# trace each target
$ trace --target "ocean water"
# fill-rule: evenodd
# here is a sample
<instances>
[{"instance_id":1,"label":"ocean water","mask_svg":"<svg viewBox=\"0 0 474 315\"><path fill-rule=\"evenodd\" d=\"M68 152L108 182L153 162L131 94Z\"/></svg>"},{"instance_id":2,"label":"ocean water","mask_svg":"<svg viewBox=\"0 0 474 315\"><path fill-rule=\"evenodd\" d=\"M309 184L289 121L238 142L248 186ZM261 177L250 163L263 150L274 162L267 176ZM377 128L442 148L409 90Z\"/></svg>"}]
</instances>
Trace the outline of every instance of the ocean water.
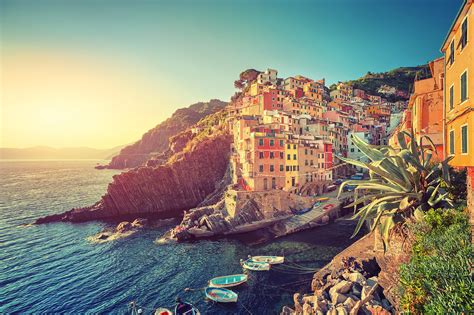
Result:
<instances>
[{"instance_id":1,"label":"ocean water","mask_svg":"<svg viewBox=\"0 0 474 315\"><path fill-rule=\"evenodd\" d=\"M130 237L103 244L90 244L86 238L113 223L97 222L77 224L61 223L33 226L26 225L39 217L94 203L105 193L107 185L118 171L108 170L97 171L92 167L99 161L0 161L0 313L64 313L71 314L94 313L129 314L128 304L133 300L149 315L159 306L172 308L177 296L196 305L203 314L278 314L282 306L291 303L293 292L310 293L311 270L324 266L336 254L351 243L349 239L354 225L343 222L296 234L264 245L252 246L235 239L161 245L154 243L172 224L143 229ZM285 255L290 264L280 266L269 272L258 273L252 272L248 283L235 289L239 294L239 302L232 305L221 305L206 301L202 289L212 277L243 272L238 261L250 254L281 254ZM194 288L199 290L185 292L184 288Z\"/></svg>"}]
</instances>

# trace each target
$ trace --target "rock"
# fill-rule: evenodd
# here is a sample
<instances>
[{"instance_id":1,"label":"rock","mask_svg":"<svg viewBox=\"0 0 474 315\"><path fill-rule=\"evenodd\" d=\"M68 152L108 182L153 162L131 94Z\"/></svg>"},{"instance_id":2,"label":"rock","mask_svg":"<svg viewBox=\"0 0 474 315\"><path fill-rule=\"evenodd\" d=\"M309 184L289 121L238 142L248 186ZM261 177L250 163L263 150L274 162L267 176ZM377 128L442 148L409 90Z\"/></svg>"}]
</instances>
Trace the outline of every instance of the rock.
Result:
<instances>
[{"instance_id":1,"label":"rock","mask_svg":"<svg viewBox=\"0 0 474 315\"><path fill-rule=\"evenodd\" d=\"M366 309L371 313L369 314L376 315L390 315L392 314L381 306L377 305L372 305L368 304L366 307Z\"/></svg>"},{"instance_id":2,"label":"rock","mask_svg":"<svg viewBox=\"0 0 474 315\"><path fill-rule=\"evenodd\" d=\"M342 293L344 294L349 292L352 286L352 284L350 281L342 280L334 285L330 290L329 292L335 292Z\"/></svg>"},{"instance_id":3,"label":"rock","mask_svg":"<svg viewBox=\"0 0 474 315\"><path fill-rule=\"evenodd\" d=\"M209 195L215 191L217 183L221 181L227 171L229 163L230 145L232 138L228 133L220 132L196 142L191 149L179 153L170 158L166 164L155 167L139 167L114 176L112 183L108 184L107 192L98 202L91 206L77 209L73 209L62 214L45 217L37 220L36 223L62 222L82 222L106 219L144 216L162 219L180 216L184 211L198 206Z\"/></svg>"},{"instance_id":4,"label":"rock","mask_svg":"<svg viewBox=\"0 0 474 315\"><path fill-rule=\"evenodd\" d=\"M282 309L281 313L279 314L282 315L292 315L294 314L294 310L287 306L284 306Z\"/></svg>"},{"instance_id":5,"label":"rock","mask_svg":"<svg viewBox=\"0 0 474 315\"><path fill-rule=\"evenodd\" d=\"M307 302L306 301L303 305L303 315L311 315L312 313L312 309L311 305Z\"/></svg>"},{"instance_id":6,"label":"rock","mask_svg":"<svg viewBox=\"0 0 474 315\"><path fill-rule=\"evenodd\" d=\"M378 278L375 276L371 277L366 280L366 285L371 286L369 287L373 287L377 282L378 284Z\"/></svg>"},{"instance_id":7,"label":"rock","mask_svg":"<svg viewBox=\"0 0 474 315\"><path fill-rule=\"evenodd\" d=\"M343 294L338 292L332 292L331 297L331 303L334 305L340 304L345 302L347 298L348 297Z\"/></svg>"},{"instance_id":8,"label":"rock","mask_svg":"<svg viewBox=\"0 0 474 315\"><path fill-rule=\"evenodd\" d=\"M356 302L352 297L348 297L344 303L344 305L347 309L348 310L350 311L354 306Z\"/></svg>"},{"instance_id":9,"label":"rock","mask_svg":"<svg viewBox=\"0 0 474 315\"><path fill-rule=\"evenodd\" d=\"M119 223L115 229L115 231L119 233L123 233L131 230L132 228L132 224L129 222L126 221Z\"/></svg>"},{"instance_id":10,"label":"rock","mask_svg":"<svg viewBox=\"0 0 474 315\"><path fill-rule=\"evenodd\" d=\"M365 299L372 288L372 287L371 287L367 285L363 286L361 297L361 300L363 300ZM380 302L381 302L381 300L379 295L377 291L377 290L373 293L372 300L374 300Z\"/></svg>"},{"instance_id":11,"label":"rock","mask_svg":"<svg viewBox=\"0 0 474 315\"><path fill-rule=\"evenodd\" d=\"M148 220L143 218L138 218L136 219L130 224L134 227L141 227L145 226L148 222Z\"/></svg>"},{"instance_id":12,"label":"rock","mask_svg":"<svg viewBox=\"0 0 474 315\"><path fill-rule=\"evenodd\" d=\"M108 238L109 236L108 234L104 233L100 233L95 237L100 240L104 240Z\"/></svg>"},{"instance_id":13,"label":"rock","mask_svg":"<svg viewBox=\"0 0 474 315\"><path fill-rule=\"evenodd\" d=\"M359 272L354 272L350 273L344 274L344 277L345 279L355 283L363 284L366 282L366 278Z\"/></svg>"},{"instance_id":14,"label":"rock","mask_svg":"<svg viewBox=\"0 0 474 315\"><path fill-rule=\"evenodd\" d=\"M331 307L326 314L327 315L337 315L337 311L336 310L334 307Z\"/></svg>"},{"instance_id":15,"label":"rock","mask_svg":"<svg viewBox=\"0 0 474 315\"><path fill-rule=\"evenodd\" d=\"M352 284L351 293L359 298L361 297L362 293L362 288L363 288L361 284L357 283Z\"/></svg>"},{"instance_id":16,"label":"rock","mask_svg":"<svg viewBox=\"0 0 474 315\"><path fill-rule=\"evenodd\" d=\"M348 312L346 308L342 305L336 307L337 315L348 315Z\"/></svg>"},{"instance_id":17,"label":"rock","mask_svg":"<svg viewBox=\"0 0 474 315\"><path fill-rule=\"evenodd\" d=\"M387 310L391 311L393 308L389 301L386 299L382 299L381 303L383 308Z\"/></svg>"}]
</instances>

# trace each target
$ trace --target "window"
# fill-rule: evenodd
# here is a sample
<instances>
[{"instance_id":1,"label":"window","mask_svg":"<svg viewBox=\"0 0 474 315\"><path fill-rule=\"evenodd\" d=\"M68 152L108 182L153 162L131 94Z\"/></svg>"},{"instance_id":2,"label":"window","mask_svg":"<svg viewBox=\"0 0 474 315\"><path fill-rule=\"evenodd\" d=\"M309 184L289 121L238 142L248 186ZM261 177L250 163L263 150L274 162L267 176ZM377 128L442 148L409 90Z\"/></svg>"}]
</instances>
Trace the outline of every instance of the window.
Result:
<instances>
[{"instance_id":1,"label":"window","mask_svg":"<svg viewBox=\"0 0 474 315\"><path fill-rule=\"evenodd\" d=\"M454 38L451 42L450 47L450 54L448 58L448 62L451 66L454 62L454 55L455 49Z\"/></svg>"},{"instance_id":2,"label":"window","mask_svg":"<svg viewBox=\"0 0 474 315\"><path fill-rule=\"evenodd\" d=\"M280 146L284 147L282 146L284 146L284 141L282 140L280 140Z\"/></svg>"},{"instance_id":3,"label":"window","mask_svg":"<svg viewBox=\"0 0 474 315\"><path fill-rule=\"evenodd\" d=\"M264 145L264 140L263 139L259 139L259 145L262 146Z\"/></svg>"},{"instance_id":4,"label":"window","mask_svg":"<svg viewBox=\"0 0 474 315\"><path fill-rule=\"evenodd\" d=\"M280 171L283 172L284 170L284 165L280 165Z\"/></svg>"},{"instance_id":5,"label":"window","mask_svg":"<svg viewBox=\"0 0 474 315\"><path fill-rule=\"evenodd\" d=\"M286 171L291 171L291 170L290 166L286 166Z\"/></svg>"},{"instance_id":6,"label":"window","mask_svg":"<svg viewBox=\"0 0 474 315\"><path fill-rule=\"evenodd\" d=\"M467 69L461 76L460 80L461 88L461 102L462 102L466 101L468 96L467 93Z\"/></svg>"},{"instance_id":7,"label":"window","mask_svg":"<svg viewBox=\"0 0 474 315\"><path fill-rule=\"evenodd\" d=\"M270 172L274 172L274 165L270 165Z\"/></svg>"},{"instance_id":8,"label":"window","mask_svg":"<svg viewBox=\"0 0 474 315\"><path fill-rule=\"evenodd\" d=\"M296 154L294 154L293 157L294 160L297 160Z\"/></svg>"},{"instance_id":9,"label":"window","mask_svg":"<svg viewBox=\"0 0 474 315\"><path fill-rule=\"evenodd\" d=\"M293 147L293 149L296 149L296 144L294 144Z\"/></svg>"},{"instance_id":10,"label":"window","mask_svg":"<svg viewBox=\"0 0 474 315\"><path fill-rule=\"evenodd\" d=\"M308 166L308 160L305 160L305 166Z\"/></svg>"},{"instance_id":11,"label":"window","mask_svg":"<svg viewBox=\"0 0 474 315\"><path fill-rule=\"evenodd\" d=\"M352 148L351 147L350 152L354 152L354 148Z\"/></svg>"},{"instance_id":12,"label":"window","mask_svg":"<svg viewBox=\"0 0 474 315\"><path fill-rule=\"evenodd\" d=\"M450 130L449 135L449 153L450 155L454 155L454 130Z\"/></svg>"},{"instance_id":13,"label":"window","mask_svg":"<svg viewBox=\"0 0 474 315\"><path fill-rule=\"evenodd\" d=\"M274 157L274 152L270 152L270 159L273 159Z\"/></svg>"},{"instance_id":14,"label":"window","mask_svg":"<svg viewBox=\"0 0 474 315\"><path fill-rule=\"evenodd\" d=\"M263 165L259 165L259 172L263 172L264 170L264 166Z\"/></svg>"},{"instance_id":15,"label":"window","mask_svg":"<svg viewBox=\"0 0 474 315\"><path fill-rule=\"evenodd\" d=\"M274 141L272 138L270 141L270 146L274 146Z\"/></svg>"},{"instance_id":16,"label":"window","mask_svg":"<svg viewBox=\"0 0 474 315\"><path fill-rule=\"evenodd\" d=\"M276 189L276 178L273 177L272 180L272 189Z\"/></svg>"},{"instance_id":17,"label":"window","mask_svg":"<svg viewBox=\"0 0 474 315\"><path fill-rule=\"evenodd\" d=\"M287 154L287 160L291 160L291 154Z\"/></svg>"},{"instance_id":18,"label":"window","mask_svg":"<svg viewBox=\"0 0 474 315\"><path fill-rule=\"evenodd\" d=\"M462 24L461 29L462 36L461 37L460 41L461 49L463 49L467 44L468 22L467 17L466 17Z\"/></svg>"},{"instance_id":19,"label":"window","mask_svg":"<svg viewBox=\"0 0 474 315\"><path fill-rule=\"evenodd\" d=\"M284 159L284 154L285 153L281 152L279 154L280 159Z\"/></svg>"},{"instance_id":20,"label":"window","mask_svg":"<svg viewBox=\"0 0 474 315\"><path fill-rule=\"evenodd\" d=\"M306 148L304 152L305 154L306 156L308 154L308 150Z\"/></svg>"},{"instance_id":21,"label":"window","mask_svg":"<svg viewBox=\"0 0 474 315\"><path fill-rule=\"evenodd\" d=\"M259 158L262 159L264 158L264 152L259 152Z\"/></svg>"},{"instance_id":22,"label":"window","mask_svg":"<svg viewBox=\"0 0 474 315\"><path fill-rule=\"evenodd\" d=\"M462 126L461 127L461 154L467 154L468 152L468 126L466 125Z\"/></svg>"},{"instance_id":23,"label":"window","mask_svg":"<svg viewBox=\"0 0 474 315\"><path fill-rule=\"evenodd\" d=\"M451 111L454 107L454 85L451 85L450 89L449 90L449 107Z\"/></svg>"},{"instance_id":24,"label":"window","mask_svg":"<svg viewBox=\"0 0 474 315\"><path fill-rule=\"evenodd\" d=\"M287 149L291 149L291 145L289 143L287 146Z\"/></svg>"}]
</instances>

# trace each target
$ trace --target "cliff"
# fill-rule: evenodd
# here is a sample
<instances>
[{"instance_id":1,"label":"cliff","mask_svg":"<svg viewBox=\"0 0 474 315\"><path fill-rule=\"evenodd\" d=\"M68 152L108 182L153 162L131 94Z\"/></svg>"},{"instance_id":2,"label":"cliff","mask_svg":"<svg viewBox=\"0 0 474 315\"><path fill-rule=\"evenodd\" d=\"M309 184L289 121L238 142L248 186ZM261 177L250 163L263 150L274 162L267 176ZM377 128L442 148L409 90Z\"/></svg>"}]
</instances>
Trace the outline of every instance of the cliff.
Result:
<instances>
[{"instance_id":1,"label":"cliff","mask_svg":"<svg viewBox=\"0 0 474 315\"><path fill-rule=\"evenodd\" d=\"M109 184L106 194L93 206L71 210L61 214L38 219L35 223L45 223L61 221L80 222L102 219L127 219L140 217L159 218L167 218L181 215L183 211L198 206L209 195L215 191L217 183L221 181L227 169L229 161L231 137L222 124L218 125L210 125L197 134L191 134L186 130L174 138L175 141L187 139L186 145L181 144L165 164L156 166L142 166L114 176L113 182ZM213 115L222 118L221 112ZM169 146L176 146L176 141Z\"/></svg>"},{"instance_id":2,"label":"cliff","mask_svg":"<svg viewBox=\"0 0 474 315\"><path fill-rule=\"evenodd\" d=\"M111 161L105 168L116 169L132 168L142 165L151 158L160 159L163 154L168 148L170 143L169 139L190 127L205 117L209 115L217 112L225 107L228 103L213 99L208 102L202 102L196 103L186 108L179 109L169 118L144 134L140 140L122 149L119 154L113 157Z\"/></svg>"}]
</instances>

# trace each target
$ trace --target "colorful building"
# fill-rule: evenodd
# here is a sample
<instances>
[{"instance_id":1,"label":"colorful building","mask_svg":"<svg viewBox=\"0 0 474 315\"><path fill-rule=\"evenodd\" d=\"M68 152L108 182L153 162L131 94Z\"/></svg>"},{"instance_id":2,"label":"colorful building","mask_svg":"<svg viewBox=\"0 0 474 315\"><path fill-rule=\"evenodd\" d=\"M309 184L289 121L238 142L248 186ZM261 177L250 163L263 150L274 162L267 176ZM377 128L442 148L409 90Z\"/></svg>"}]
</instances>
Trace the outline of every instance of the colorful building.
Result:
<instances>
[{"instance_id":1,"label":"colorful building","mask_svg":"<svg viewBox=\"0 0 474 315\"><path fill-rule=\"evenodd\" d=\"M294 140L288 140L286 144L285 151L286 165L285 169L286 171L286 175L285 190L292 191L296 189L299 185L299 176L298 153L298 142Z\"/></svg>"}]
</instances>

